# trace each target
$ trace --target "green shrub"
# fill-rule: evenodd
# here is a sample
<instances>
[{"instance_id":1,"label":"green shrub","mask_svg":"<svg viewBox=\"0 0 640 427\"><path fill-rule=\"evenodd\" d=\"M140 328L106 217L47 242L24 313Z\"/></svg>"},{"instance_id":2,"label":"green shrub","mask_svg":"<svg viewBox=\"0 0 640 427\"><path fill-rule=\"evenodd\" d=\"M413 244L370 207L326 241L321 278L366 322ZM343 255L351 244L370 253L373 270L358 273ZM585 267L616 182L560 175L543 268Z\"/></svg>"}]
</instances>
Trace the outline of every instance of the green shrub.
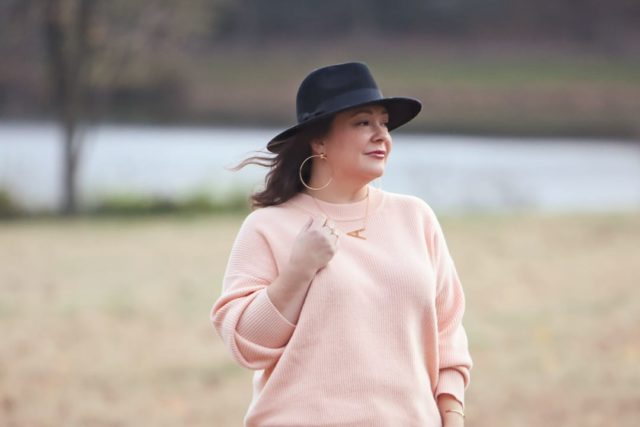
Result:
<instances>
[{"instance_id":1,"label":"green shrub","mask_svg":"<svg viewBox=\"0 0 640 427\"><path fill-rule=\"evenodd\" d=\"M14 217L18 216L23 213L23 210L15 200L8 189L0 188L0 218L7 218Z\"/></svg>"},{"instance_id":2,"label":"green shrub","mask_svg":"<svg viewBox=\"0 0 640 427\"><path fill-rule=\"evenodd\" d=\"M230 196L221 200L214 199L209 195L203 192L197 192L182 198L125 193L106 195L85 212L92 215L121 215L125 216L167 214L191 214L214 213L241 213L249 211L249 203L248 196L240 192L235 192Z\"/></svg>"}]
</instances>

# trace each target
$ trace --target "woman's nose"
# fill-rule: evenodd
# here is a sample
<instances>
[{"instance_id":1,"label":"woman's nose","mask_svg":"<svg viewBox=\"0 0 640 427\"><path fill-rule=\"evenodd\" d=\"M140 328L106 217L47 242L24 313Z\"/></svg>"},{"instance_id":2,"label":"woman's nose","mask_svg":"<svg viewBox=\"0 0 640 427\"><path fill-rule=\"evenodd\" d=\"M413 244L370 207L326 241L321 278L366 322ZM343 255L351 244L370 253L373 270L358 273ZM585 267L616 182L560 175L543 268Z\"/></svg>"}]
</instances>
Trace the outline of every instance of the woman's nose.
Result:
<instances>
[{"instance_id":1,"label":"woman's nose","mask_svg":"<svg viewBox=\"0 0 640 427\"><path fill-rule=\"evenodd\" d=\"M375 128L375 134L374 136L376 140L383 139L388 139L389 137L389 133L387 128L385 124L380 123L375 125L374 130Z\"/></svg>"}]
</instances>

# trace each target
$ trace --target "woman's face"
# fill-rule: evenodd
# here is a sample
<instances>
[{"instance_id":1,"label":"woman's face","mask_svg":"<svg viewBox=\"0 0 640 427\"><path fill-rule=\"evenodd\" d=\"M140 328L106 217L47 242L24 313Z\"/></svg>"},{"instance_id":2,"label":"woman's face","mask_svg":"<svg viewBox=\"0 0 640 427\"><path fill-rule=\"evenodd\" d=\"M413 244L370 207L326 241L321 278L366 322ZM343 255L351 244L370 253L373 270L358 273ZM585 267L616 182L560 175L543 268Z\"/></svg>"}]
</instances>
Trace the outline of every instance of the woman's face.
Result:
<instances>
[{"instance_id":1,"label":"woman's face","mask_svg":"<svg viewBox=\"0 0 640 427\"><path fill-rule=\"evenodd\" d=\"M331 165L335 179L362 183L366 183L383 175L387 160L391 150L392 142L391 137L387 129L388 115L384 106L374 104L355 108L338 113L333 119L329 133L322 139L322 143L314 142L314 154L325 153L328 161Z\"/></svg>"}]
</instances>

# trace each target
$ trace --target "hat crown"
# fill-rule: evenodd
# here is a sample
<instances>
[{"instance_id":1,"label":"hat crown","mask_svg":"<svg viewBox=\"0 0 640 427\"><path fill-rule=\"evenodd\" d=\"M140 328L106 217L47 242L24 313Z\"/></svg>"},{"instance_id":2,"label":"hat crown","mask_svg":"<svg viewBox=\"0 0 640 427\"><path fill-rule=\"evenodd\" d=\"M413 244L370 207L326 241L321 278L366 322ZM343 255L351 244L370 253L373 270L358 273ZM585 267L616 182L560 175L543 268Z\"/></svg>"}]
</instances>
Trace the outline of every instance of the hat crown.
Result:
<instances>
[{"instance_id":1,"label":"hat crown","mask_svg":"<svg viewBox=\"0 0 640 427\"><path fill-rule=\"evenodd\" d=\"M360 93L364 90L375 98L382 98L382 95L367 65L361 62L351 62L340 64L332 65L313 70L302 82L298 90L296 101L298 124L327 112L330 104L334 104L336 100Z\"/></svg>"}]
</instances>

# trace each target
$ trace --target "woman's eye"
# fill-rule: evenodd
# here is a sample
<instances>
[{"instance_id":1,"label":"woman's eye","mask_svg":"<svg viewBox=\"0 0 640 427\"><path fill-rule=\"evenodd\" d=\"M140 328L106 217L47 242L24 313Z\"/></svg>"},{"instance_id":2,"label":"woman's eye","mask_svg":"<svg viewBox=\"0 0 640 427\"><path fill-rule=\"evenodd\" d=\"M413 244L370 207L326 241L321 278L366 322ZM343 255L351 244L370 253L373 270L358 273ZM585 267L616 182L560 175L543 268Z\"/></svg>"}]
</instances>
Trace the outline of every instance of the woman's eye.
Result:
<instances>
[{"instance_id":1,"label":"woman's eye","mask_svg":"<svg viewBox=\"0 0 640 427\"><path fill-rule=\"evenodd\" d=\"M356 126L367 126L371 124L372 123L368 120L362 120L357 122L356 121ZM389 122L383 122L379 124L384 127L387 127L388 123Z\"/></svg>"}]
</instances>

